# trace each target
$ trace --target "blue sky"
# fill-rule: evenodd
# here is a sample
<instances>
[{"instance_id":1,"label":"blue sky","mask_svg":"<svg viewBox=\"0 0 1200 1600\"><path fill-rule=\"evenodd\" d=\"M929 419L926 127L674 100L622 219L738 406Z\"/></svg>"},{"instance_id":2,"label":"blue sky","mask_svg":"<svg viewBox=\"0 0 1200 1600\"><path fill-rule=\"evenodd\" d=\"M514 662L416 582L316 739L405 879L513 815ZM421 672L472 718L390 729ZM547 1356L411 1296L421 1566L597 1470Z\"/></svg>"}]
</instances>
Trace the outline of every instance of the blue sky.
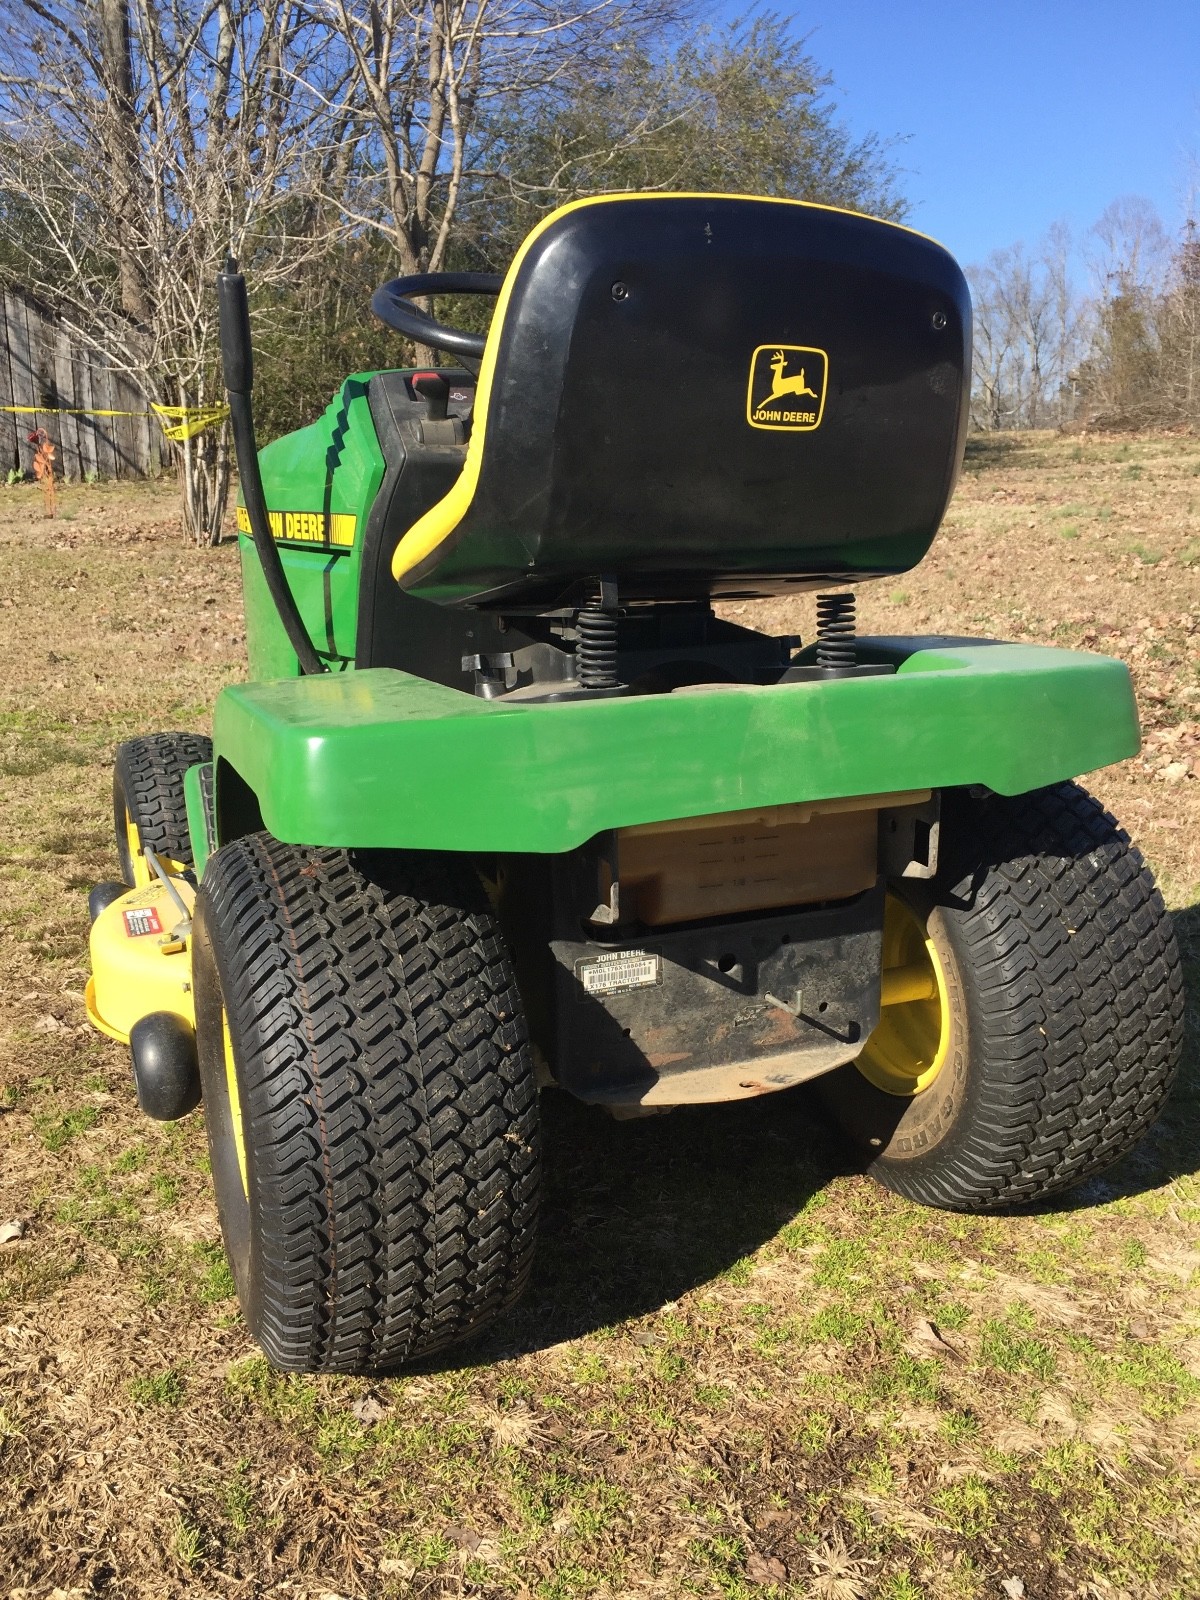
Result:
<instances>
[{"instance_id":1,"label":"blue sky","mask_svg":"<svg viewBox=\"0 0 1200 1600\"><path fill-rule=\"evenodd\" d=\"M909 222L940 240L964 263L982 260L990 250L1022 240L1032 245L1056 219L1064 218L1080 236L1114 197L1137 193L1153 201L1173 233L1182 220L1187 182L1200 182L1200 0L814 0L795 6L783 1L771 8L809 39L809 52L836 78L842 118L855 131L910 136L895 152L913 208ZM719 0L718 15L737 17L747 8Z\"/></svg>"}]
</instances>

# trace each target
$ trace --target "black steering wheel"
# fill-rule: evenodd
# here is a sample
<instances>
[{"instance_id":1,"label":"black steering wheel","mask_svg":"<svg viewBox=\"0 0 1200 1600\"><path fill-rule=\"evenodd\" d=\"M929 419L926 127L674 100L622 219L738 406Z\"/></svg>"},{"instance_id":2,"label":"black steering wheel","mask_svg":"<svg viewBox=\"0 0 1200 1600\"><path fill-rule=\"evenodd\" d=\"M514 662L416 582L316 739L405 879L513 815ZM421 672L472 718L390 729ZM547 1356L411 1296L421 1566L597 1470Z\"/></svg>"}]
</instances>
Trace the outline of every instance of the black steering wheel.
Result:
<instances>
[{"instance_id":1,"label":"black steering wheel","mask_svg":"<svg viewBox=\"0 0 1200 1600\"><path fill-rule=\"evenodd\" d=\"M375 291L371 303L372 312L388 326L416 342L475 360L482 358L487 336L443 325L408 301L410 296L439 294L499 294L504 279L498 274L475 272L415 273L390 280Z\"/></svg>"}]
</instances>

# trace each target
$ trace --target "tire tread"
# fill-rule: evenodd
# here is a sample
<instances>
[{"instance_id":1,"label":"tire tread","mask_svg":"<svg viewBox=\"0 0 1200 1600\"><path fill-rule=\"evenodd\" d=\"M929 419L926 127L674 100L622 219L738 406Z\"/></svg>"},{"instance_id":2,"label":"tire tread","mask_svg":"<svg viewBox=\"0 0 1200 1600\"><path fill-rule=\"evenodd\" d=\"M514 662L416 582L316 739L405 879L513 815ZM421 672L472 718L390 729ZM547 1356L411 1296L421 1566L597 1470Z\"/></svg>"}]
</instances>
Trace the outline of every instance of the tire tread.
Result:
<instances>
[{"instance_id":1,"label":"tire tread","mask_svg":"<svg viewBox=\"0 0 1200 1600\"><path fill-rule=\"evenodd\" d=\"M123 836L123 815L126 804L143 844L160 856L192 868L194 859L187 818L183 784L184 775L191 766L212 761L212 741L207 736L184 732L166 732L139 737L118 745L114 768L114 821L123 870L129 871L131 864L126 859L127 848Z\"/></svg>"},{"instance_id":2,"label":"tire tread","mask_svg":"<svg viewBox=\"0 0 1200 1600\"><path fill-rule=\"evenodd\" d=\"M389 857L368 873L344 850L285 846L259 833L225 847L212 858L201 889L220 931L225 999L243 1040L244 1097L259 1248L254 1330L275 1366L297 1370L360 1371L388 1369L462 1339L513 1302L524 1287L532 1261L539 1181L538 1095L512 968L476 876L455 858Z\"/></svg>"},{"instance_id":3,"label":"tire tread","mask_svg":"<svg viewBox=\"0 0 1200 1600\"><path fill-rule=\"evenodd\" d=\"M969 1125L949 1160L877 1161L876 1174L895 1191L943 1208L984 1210L1037 1202L1093 1177L1125 1155L1157 1120L1171 1089L1181 1058L1184 1003L1182 976L1172 925L1150 871L1124 831L1094 798L1076 784L1067 783L1014 798L962 803L949 828L951 861L943 879L969 977L972 1051L982 1062Z\"/></svg>"}]
</instances>

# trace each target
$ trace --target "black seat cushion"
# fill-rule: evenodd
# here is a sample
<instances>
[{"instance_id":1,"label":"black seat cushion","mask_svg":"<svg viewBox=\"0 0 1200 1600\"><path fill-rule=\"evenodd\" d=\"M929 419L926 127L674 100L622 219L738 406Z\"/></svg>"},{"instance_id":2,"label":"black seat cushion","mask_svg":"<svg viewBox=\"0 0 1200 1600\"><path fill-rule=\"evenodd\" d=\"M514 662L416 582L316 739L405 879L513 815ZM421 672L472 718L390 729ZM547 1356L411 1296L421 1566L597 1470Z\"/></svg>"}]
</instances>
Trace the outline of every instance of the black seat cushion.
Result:
<instances>
[{"instance_id":1,"label":"black seat cushion","mask_svg":"<svg viewBox=\"0 0 1200 1600\"><path fill-rule=\"evenodd\" d=\"M905 571L922 559L944 513L961 462L969 387L970 302L963 274L939 244L898 225L796 202L713 196L612 196L575 203L550 216L527 238L506 279L485 353L467 462L459 482L398 543L392 570L404 588L442 603L547 607L567 603L581 581L602 573L617 577L623 600L762 594Z\"/></svg>"}]
</instances>

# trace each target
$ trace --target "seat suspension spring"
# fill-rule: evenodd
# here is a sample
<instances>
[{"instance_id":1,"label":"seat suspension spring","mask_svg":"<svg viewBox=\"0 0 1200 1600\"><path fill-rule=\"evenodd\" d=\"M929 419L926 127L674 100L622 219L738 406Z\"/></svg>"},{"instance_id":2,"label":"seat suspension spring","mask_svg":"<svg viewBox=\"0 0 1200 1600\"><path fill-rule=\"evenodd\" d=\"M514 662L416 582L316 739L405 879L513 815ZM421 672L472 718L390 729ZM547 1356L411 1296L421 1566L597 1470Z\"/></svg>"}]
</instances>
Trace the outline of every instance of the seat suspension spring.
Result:
<instances>
[{"instance_id":1,"label":"seat suspension spring","mask_svg":"<svg viewBox=\"0 0 1200 1600\"><path fill-rule=\"evenodd\" d=\"M856 596L852 592L819 594L817 598L817 640L816 663L819 668L837 671L856 666Z\"/></svg>"},{"instance_id":2,"label":"seat suspension spring","mask_svg":"<svg viewBox=\"0 0 1200 1600\"><path fill-rule=\"evenodd\" d=\"M592 689L608 689L616 687L618 660L617 637L618 622L613 593L615 586L602 582L591 602L577 613L576 674L581 687Z\"/></svg>"}]
</instances>

